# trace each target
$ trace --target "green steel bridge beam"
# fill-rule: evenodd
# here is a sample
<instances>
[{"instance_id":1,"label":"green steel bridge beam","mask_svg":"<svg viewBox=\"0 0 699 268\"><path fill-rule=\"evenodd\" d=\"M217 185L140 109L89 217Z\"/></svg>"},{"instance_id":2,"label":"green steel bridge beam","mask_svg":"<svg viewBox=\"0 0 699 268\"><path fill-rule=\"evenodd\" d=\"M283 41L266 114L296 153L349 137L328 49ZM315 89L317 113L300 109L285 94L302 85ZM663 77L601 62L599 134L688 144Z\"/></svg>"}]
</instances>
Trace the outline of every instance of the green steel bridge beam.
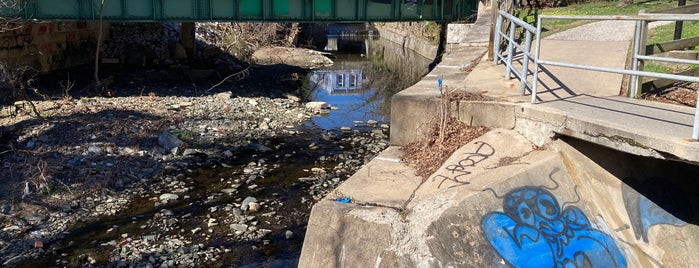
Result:
<instances>
[{"instance_id":1,"label":"green steel bridge beam","mask_svg":"<svg viewBox=\"0 0 699 268\"><path fill-rule=\"evenodd\" d=\"M394 21L464 21L477 12L477 0L105 0L103 19L107 21L131 21L136 22L159 21L237 21L260 22L347 22ZM16 18L59 21L80 21L99 20L100 0L19 0L21 8L0 8L0 16L6 18Z\"/></svg>"}]
</instances>

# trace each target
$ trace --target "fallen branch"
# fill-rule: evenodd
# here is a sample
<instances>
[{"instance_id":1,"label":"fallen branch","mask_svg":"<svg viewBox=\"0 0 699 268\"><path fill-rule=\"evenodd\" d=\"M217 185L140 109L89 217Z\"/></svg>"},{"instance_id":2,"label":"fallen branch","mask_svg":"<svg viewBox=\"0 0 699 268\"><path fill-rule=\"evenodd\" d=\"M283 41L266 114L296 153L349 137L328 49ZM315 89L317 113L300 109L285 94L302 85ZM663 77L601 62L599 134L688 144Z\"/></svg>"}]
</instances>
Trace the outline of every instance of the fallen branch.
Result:
<instances>
[{"instance_id":1,"label":"fallen branch","mask_svg":"<svg viewBox=\"0 0 699 268\"><path fill-rule=\"evenodd\" d=\"M218 83L214 85L205 92L208 92L215 88L219 86L229 79L234 76L240 75L244 77L246 75L250 72L249 71L250 66L248 65L246 68L236 73L234 73L226 77Z\"/></svg>"}]
</instances>

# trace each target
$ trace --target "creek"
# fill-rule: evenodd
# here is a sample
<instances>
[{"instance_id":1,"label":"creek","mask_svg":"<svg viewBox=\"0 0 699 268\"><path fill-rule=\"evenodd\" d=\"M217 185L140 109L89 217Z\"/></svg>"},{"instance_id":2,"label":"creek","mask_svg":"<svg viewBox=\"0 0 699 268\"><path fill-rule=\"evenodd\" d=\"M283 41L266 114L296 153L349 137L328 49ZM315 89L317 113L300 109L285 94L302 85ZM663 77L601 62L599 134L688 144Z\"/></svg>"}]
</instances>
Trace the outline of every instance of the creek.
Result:
<instances>
[{"instance_id":1,"label":"creek","mask_svg":"<svg viewBox=\"0 0 699 268\"><path fill-rule=\"evenodd\" d=\"M328 107L302 124L293 127L289 135L275 137L235 150L222 165L195 169L188 168L179 173L164 174L164 179L132 198L128 206L115 215L96 219L86 219L67 231L41 258L22 262L18 267L79 266L127 266L131 264L146 264L163 267L198 265L225 267L295 267L298 262L311 206L319 199L332 194L332 190L377 153L388 146L388 131L390 115L390 99L393 94L415 83L425 75L432 60L376 36L331 37L333 46L325 47L335 63L330 67L313 70L308 76L306 93L310 101L326 102ZM260 209L241 209L249 198L253 198ZM177 192L178 200L164 201L161 194Z\"/></svg>"}]
</instances>

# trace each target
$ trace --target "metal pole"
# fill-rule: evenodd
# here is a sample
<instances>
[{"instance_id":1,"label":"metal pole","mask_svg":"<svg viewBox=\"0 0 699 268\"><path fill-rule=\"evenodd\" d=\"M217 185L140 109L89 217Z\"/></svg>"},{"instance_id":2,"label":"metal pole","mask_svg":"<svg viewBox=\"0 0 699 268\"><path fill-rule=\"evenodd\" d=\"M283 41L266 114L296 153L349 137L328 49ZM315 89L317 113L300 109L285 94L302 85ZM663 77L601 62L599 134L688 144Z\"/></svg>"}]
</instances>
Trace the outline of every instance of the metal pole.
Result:
<instances>
[{"instance_id":1,"label":"metal pole","mask_svg":"<svg viewBox=\"0 0 699 268\"><path fill-rule=\"evenodd\" d=\"M678 40L681 39L682 32L683 26L683 21L676 21L675 23L674 36L674 40ZM686 0L679 0L678 3L678 7L685 6L686 2Z\"/></svg>"},{"instance_id":2,"label":"metal pole","mask_svg":"<svg viewBox=\"0 0 699 268\"><path fill-rule=\"evenodd\" d=\"M532 92L531 103L536 103L536 98L538 82L539 66L540 51L541 41L542 19L540 16L537 20L536 39L536 51L534 55L534 67Z\"/></svg>"},{"instance_id":3,"label":"metal pole","mask_svg":"<svg viewBox=\"0 0 699 268\"><path fill-rule=\"evenodd\" d=\"M633 72L638 70L638 65L639 61L638 57L640 44L641 32L641 21L637 21L636 24L633 52L632 67ZM637 96L638 88L638 81L639 77L636 75L631 75L630 80L630 88L629 97L635 98Z\"/></svg>"},{"instance_id":4,"label":"metal pole","mask_svg":"<svg viewBox=\"0 0 699 268\"><path fill-rule=\"evenodd\" d=\"M515 30L515 25L514 21L510 20L510 27L508 44L507 49L507 65L511 67L513 52L513 46ZM505 75L505 79L509 80L511 77L510 78L511 69L508 67L506 70Z\"/></svg>"},{"instance_id":5,"label":"metal pole","mask_svg":"<svg viewBox=\"0 0 699 268\"><path fill-rule=\"evenodd\" d=\"M498 14L496 21L495 27L493 30L494 34L493 41L492 55L494 62L494 64L497 64L499 60L500 47L501 35L500 29L501 29L502 24L503 16L502 16Z\"/></svg>"},{"instance_id":6,"label":"metal pole","mask_svg":"<svg viewBox=\"0 0 699 268\"><path fill-rule=\"evenodd\" d=\"M520 76L520 96L524 96L525 92L525 88L527 84L528 67L529 61L529 56L531 49L531 41L532 35L530 31L526 31L525 47L524 48L525 52L523 56L522 71L521 75Z\"/></svg>"}]
</instances>

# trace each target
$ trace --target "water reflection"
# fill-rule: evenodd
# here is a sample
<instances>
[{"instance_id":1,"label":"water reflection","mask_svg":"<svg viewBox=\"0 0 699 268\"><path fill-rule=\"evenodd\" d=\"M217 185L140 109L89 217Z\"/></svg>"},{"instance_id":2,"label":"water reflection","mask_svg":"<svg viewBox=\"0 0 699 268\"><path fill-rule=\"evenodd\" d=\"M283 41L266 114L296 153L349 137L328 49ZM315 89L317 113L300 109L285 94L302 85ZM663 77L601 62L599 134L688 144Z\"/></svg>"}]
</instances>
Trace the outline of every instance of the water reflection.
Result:
<instances>
[{"instance_id":1,"label":"water reflection","mask_svg":"<svg viewBox=\"0 0 699 268\"><path fill-rule=\"evenodd\" d=\"M350 127L360 125L369 120L374 120L380 123L388 123L390 116L390 97L399 91L412 85L421 79L428 71L428 67L432 60L424 57L410 50L406 50L401 45L382 39L375 35L349 35L345 33L328 35L328 45L324 48L331 52L335 65L322 69L314 70L309 77L309 84L312 90L309 100L326 102L332 109L327 113L312 118L312 123L317 126L326 130L335 129L345 126Z\"/></svg>"}]
</instances>

